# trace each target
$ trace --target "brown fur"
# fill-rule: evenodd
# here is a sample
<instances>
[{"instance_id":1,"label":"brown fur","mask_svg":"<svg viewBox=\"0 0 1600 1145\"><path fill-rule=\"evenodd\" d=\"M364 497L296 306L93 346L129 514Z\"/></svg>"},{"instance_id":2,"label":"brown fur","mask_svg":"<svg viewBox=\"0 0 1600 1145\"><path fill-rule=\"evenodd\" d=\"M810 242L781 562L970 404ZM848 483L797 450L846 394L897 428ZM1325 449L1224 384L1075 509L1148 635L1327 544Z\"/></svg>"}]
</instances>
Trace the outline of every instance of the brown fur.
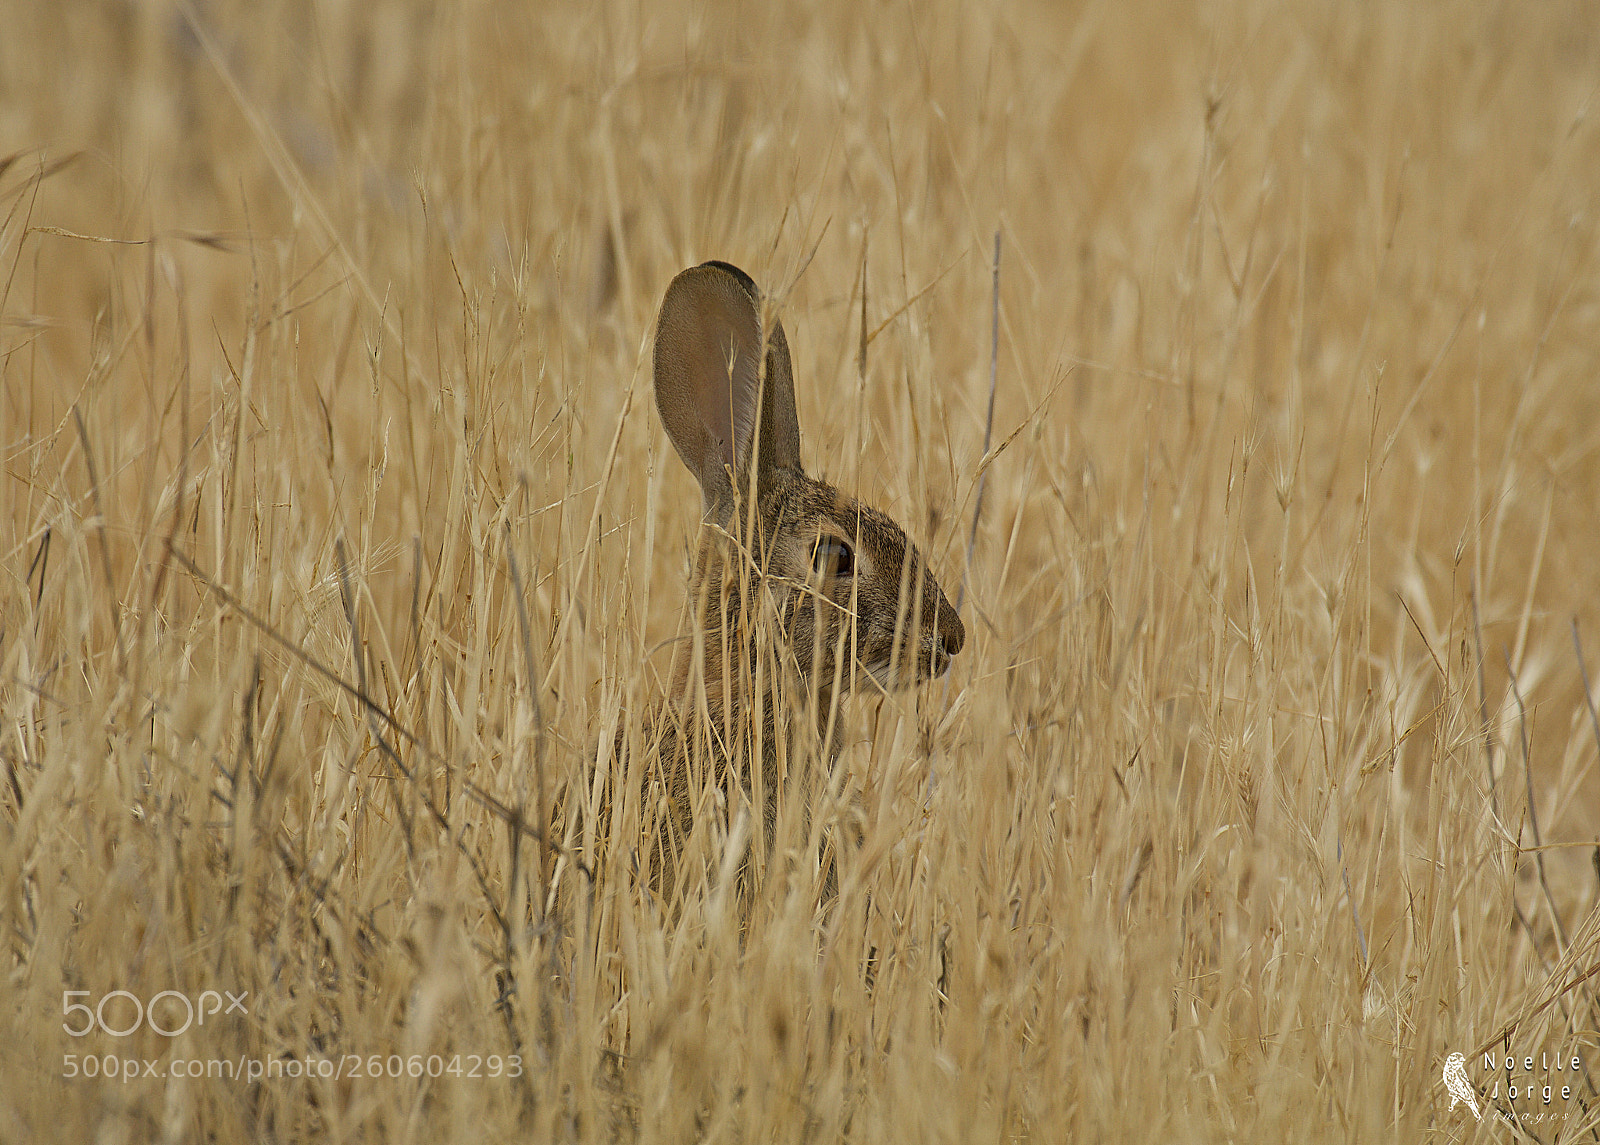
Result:
<instances>
[{"instance_id":1,"label":"brown fur","mask_svg":"<svg viewBox=\"0 0 1600 1145\"><path fill-rule=\"evenodd\" d=\"M643 809L655 887L670 899L678 853L722 802L729 819L743 801L761 809L751 853L764 859L775 835L781 792L806 791L839 754L836 699L858 687L901 688L941 675L965 641L964 627L916 547L893 520L802 471L787 339L746 275L725 263L707 263L680 273L668 289L658 326L654 362L657 405L674 446L701 485L705 515L689 598L692 626L675 653L668 699L650 725Z\"/></svg>"}]
</instances>

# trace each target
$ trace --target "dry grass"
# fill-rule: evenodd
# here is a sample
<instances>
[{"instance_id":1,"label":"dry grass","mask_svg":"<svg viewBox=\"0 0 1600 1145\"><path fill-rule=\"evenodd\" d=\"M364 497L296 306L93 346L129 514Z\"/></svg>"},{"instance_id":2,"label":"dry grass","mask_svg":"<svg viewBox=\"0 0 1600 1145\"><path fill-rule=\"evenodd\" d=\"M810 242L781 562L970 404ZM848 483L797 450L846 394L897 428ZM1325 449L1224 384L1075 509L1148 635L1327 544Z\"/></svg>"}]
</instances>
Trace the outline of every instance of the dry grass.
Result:
<instances>
[{"instance_id":1,"label":"dry grass","mask_svg":"<svg viewBox=\"0 0 1600 1145\"><path fill-rule=\"evenodd\" d=\"M0 1120L6 1140L608 1140L820 1141L1596 1139L1600 1115L1597 963L1597 735L1577 652L1600 674L1599 37L1588 4L1062 6L550 4L8 2L0 18L0 398L0 915L4 922ZM651 408L646 344L660 291L679 267L728 257L784 296L810 467L907 522L962 605L971 637L949 680L888 702L853 701L837 801L866 825L829 910L806 863L768 881L743 943L725 893L663 923L627 880L618 849L536 844L557 793L660 693L699 503ZM521 1078L65 1079L66 1054L173 1060L521 1055ZM248 991L248 1008L173 1037L63 1033L63 993ZM991 258L1003 234L993 461L969 564L990 374ZM1449 1111L1439 1069L1452 1048L1511 1127ZM1537 1058L1511 1081L1575 1085L1571 1100L1509 1102L1484 1048ZM1580 1057L1583 1070L1546 1074L1538 1055Z\"/></svg>"}]
</instances>

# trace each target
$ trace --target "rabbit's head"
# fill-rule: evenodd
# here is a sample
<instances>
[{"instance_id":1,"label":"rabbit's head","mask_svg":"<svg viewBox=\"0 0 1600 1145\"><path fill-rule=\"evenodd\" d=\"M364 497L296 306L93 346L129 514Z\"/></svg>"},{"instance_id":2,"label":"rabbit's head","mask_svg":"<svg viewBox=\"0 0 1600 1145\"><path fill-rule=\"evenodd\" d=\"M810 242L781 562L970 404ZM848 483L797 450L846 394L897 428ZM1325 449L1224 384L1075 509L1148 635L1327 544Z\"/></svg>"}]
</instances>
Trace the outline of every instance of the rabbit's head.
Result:
<instances>
[{"instance_id":1,"label":"rabbit's head","mask_svg":"<svg viewBox=\"0 0 1600 1145\"><path fill-rule=\"evenodd\" d=\"M708 262L681 272L669 286L661 308L654 349L656 404L673 445L700 485L707 535L696 574L710 623L727 623L731 609L755 603L752 593L771 604L802 680L826 694L872 684L885 689L902 688L942 674L965 643L965 629L920 552L891 518L803 472L791 364L784 332L775 316L764 312L761 296L748 274L725 262Z\"/></svg>"}]
</instances>

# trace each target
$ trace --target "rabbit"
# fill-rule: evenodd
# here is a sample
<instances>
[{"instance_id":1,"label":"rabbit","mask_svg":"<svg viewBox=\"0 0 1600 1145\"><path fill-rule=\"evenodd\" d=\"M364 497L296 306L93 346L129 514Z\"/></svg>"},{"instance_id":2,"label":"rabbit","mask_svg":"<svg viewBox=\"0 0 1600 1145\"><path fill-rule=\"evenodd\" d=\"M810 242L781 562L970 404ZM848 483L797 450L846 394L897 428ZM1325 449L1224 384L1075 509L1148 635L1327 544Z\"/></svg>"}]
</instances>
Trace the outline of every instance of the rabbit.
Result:
<instances>
[{"instance_id":1,"label":"rabbit","mask_svg":"<svg viewBox=\"0 0 1600 1145\"><path fill-rule=\"evenodd\" d=\"M706 784L708 775L722 784L729 823L743 799L752 808L750 856L765 855L775 837L780 792L794 789L795 769L808 790L819 762L830 769L841 751L836 700L856 689L900 690L943 675L966 641L965 627L915 545L894 520L804 472L790 358L785 332L748 274L727 262L710 261L680 272L669 285L661 305L653 350L654 398L669 440L700 487L703 518L686 609L689 635L676 644L666 704L646 723L645 740L651 747L641 807L657 890L670 898L678 852L719 801Z\"/></svg>"}]
</instances>

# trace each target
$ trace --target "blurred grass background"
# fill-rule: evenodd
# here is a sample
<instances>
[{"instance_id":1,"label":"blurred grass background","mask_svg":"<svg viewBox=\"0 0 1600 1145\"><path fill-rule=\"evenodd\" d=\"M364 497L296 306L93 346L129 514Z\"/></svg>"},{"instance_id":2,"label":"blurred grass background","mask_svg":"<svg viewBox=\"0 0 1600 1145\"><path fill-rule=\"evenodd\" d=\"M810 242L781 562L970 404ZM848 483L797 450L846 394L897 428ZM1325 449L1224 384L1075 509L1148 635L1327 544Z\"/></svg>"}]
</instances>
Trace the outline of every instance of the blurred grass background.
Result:
<instances>
[{"instance_id":1,"label":"blurred grass background","mask_svg":"<svg viewBox=\"0 0 1600 1145\"><path fill-rule=\"evenodd\" d=\"M1599 732L1583 673L1600 671L1600 302L1596 274L1600 32L1586 3L805 5L0 1L0 908L5 934L0 1134L8 1140L1346 1140L1495 1137L1507 1130L1449 1108L1439 1070L1452 1049L1488 1097L1482 1050L1582 1058L1571 1101L1490 1101L1529 1140L1596 1139L1597 1004ZM543 849L529 832L619 727L636 732L667 667L699 504L649 401L648 344L658 298L677 269L711 257L735 261L783 299L809 468L907 523L964 609L970 640L947 683L850 707L843 783L864 835L830 911L807 886L775 887L744 937L716 898L665 921L580 837ZM65 1054L157 1061L518 1055L521 1077L63 1078ZM249 990L250 1008L184 1035L63 1033L62 992ZM1001 241L993 445L984 466L995 234Z\"/></svg>"}]
</instances>

